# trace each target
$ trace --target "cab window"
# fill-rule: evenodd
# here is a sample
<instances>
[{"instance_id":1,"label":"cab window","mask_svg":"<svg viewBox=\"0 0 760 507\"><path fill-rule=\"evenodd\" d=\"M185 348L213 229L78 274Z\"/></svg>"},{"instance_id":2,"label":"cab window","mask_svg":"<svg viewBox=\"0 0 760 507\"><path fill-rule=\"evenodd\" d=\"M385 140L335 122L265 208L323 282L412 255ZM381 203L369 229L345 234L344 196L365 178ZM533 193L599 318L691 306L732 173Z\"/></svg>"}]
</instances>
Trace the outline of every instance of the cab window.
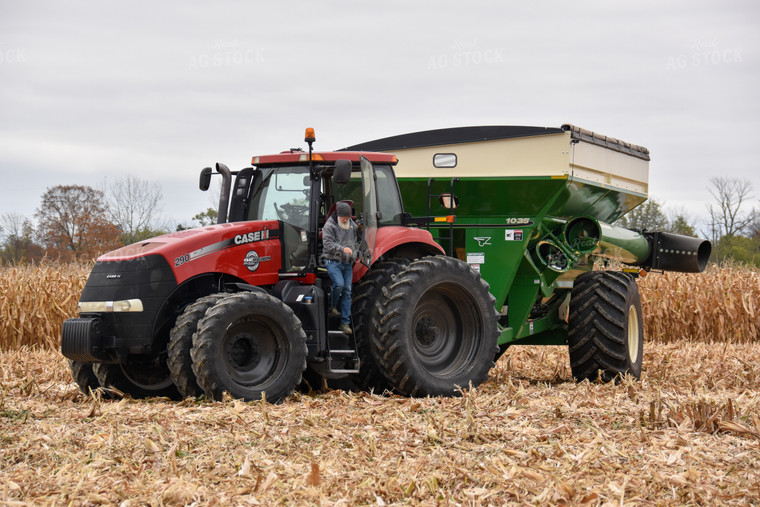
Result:
<instances>
[{"instance_id":1,"label":"cab window","mask_svg":"<svg viewBox=\"0 0 760 507\"><path fill-rule=\"evenodd\" d=\"M386 165L374 165L378 200L378 211L382 214L378 225L401 225L403 211L398 188L391 167ZM363 211L361 177L359 172L354 172L350 182L344 185L334 185L335 201L347 200L353 201L357 215Z\"/></svg>"}]
</instances>

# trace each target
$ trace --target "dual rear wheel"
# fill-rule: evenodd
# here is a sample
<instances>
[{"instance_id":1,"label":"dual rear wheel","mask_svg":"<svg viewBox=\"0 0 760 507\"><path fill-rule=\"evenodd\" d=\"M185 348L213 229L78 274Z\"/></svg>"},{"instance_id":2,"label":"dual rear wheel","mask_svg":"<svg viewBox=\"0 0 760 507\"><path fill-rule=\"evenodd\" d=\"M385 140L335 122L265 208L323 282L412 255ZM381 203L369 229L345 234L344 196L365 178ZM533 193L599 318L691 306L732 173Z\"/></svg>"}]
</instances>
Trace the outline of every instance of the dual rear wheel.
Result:
<instances>
[{"instance_id":1,"label":"dual rear wheel","mask_svg":"<svg viewBox=\"0 0 760 507\"><path fill-rule=\"evenodd\" d=\"M392 282L383 288L377 300L372 318L373 331L370 343L371 352L379 370L394 389L402 394L414 396L449 396L458 394L459 390L477 386L485 380L489 371L493 367L499 333L494 300L485 281L464 262L450 257L437 256L423 258L408 265L393 278Z\"/></svg>"}]
</instances>

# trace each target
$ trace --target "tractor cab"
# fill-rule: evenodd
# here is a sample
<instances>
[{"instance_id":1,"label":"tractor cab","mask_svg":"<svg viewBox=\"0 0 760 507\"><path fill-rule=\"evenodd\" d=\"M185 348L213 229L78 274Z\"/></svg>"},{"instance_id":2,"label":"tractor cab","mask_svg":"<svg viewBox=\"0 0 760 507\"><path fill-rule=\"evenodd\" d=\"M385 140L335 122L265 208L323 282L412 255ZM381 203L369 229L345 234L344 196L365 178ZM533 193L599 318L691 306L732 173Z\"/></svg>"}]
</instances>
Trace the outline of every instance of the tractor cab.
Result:
<instances>
[{"instance_id":1,"label":"tractor cab","mask_svg":"<svg viewBox=\"0 0 760 507\"><path fill-rule=\"evenodd\" d=\"M245 221L278 221L280 225L280 239L282 243L282 267L280 275L301 277L316 274L324 264L321 254L321 230L339 201L348 201L352 206L352 212L362 231L361 263L368 268L373 260L374 243L378 226L402 225L403 209L399 190L392 167L398 161L394 155L356 152L312 152L313 129L307 129L308 153L298 149L292 149L278 154L252 157L252 166L233 173L222 164L217 164L216 172L222 175L222 190L219 203L218 224ZM210 167L201 172L200 189L208 189L212 171Z\"/></svg>"}]
</instances>

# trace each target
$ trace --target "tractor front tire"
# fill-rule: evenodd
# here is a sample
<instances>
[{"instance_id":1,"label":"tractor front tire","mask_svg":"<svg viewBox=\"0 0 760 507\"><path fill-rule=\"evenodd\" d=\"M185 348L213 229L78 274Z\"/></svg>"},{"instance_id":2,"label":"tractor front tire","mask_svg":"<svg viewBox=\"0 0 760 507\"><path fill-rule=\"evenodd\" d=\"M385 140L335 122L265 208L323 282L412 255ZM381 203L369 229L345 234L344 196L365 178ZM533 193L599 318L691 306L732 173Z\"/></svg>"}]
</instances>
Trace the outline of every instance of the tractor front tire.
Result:
<instances>
[{"instance_id":1,"label":"tractor front tire","mask_svg":"<svg viewBox=\"0 0 760 507\"><path fill-rule=\"evenodd\" d=\"M464 262L451 257L437 256L424 258L411 263L400 272L389 286L383 288L382 293L376 304L376 314L373 320L376 331L371 342L373 355L377 359L378 367L394 388L402 394L413 396L455 396L459 390L477 386L485 380L498 352L497 339L499 334L497 324L498 315L494 307L494 299L486 282Z\"/></svg>"},{"instance_id":2,"label":"tractor front tire","mask_svg":"<svg viewBox=\"0 0 760 507\"><path fill-rule=\"evenodd\" d=\"M197 329L199 321L204 317L207 310L216 304L219 300L228 295L224 293L217 293L202 297L186 307L182 314L178 317L174 326L171 331L169 340L167 365L174 383L183 397L197 397L203 394L203 390L198 385L192 367L191 349L193 344L193 336Z\"/></svg>"},{"instance_id":3,"label":"tractor front tire","mask_svg":"<svg viewBox=\"0 0 760 507\"><path fill-rule=\"evenodd\" d=\"M626 273L609 271L592 271L579 276L575 281L571 296L568 326L568 339L570 363L573 376L578 380L588 379L593 381L598 379L607 382L619 379L621 375L629 374L638 380L641 376L644 335L640 294L635 279Z\"/></svg>"},{"instance_id":4,"label":"tractor front tire","mask_svg":"<svg viewBox=\"0 0 760 507\"><path fill-rule=\"evenodd\" d=\"M97 363L93 365L93 371L100 385L105 388L112 387L135 398L166 397L176 400L182 398L172 380L168 369L158 357L154 362L140 363L133 362L121 364L107 363Z\"/></svg>"},{"instance_id":5,"label":"tractor front tire","mask_svg":"<svg viewBox=\"0 0 760 507\"><path fill-rule=\"evenodd\" d=\"M280 300L263 292L229 294L208 310L199 324L193 339L192 358L194 371L198 384L209 398L220 401L226 391L234 398L248 401L261 399L264 395L267 401L276 403L287 397L301 381L306 365L307 348L306 337L300 322L292 310Z\"/></svg>"}]
</instances>

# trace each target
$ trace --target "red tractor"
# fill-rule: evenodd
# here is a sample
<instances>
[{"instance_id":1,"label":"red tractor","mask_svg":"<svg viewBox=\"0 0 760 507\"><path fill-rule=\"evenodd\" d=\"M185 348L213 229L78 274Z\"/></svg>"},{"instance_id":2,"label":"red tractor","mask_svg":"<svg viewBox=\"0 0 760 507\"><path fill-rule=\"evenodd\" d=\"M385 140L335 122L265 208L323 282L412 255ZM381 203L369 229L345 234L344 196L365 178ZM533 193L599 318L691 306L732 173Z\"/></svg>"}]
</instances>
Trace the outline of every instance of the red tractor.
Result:
<instances>
[{"instance_id":1,"label":"red tractor","mask_svg":"<svg viewBox=\"0 0 760 507\"><path fill-rule=\"evenodd\" d=\"M203 395L219 400L226 391L236 399L280 401L301 384L304 373L311 379L347 379L353 386L378 391L389 388L406 395L452 395L460 387L482 383L497 356L498 316L486 282L464 262L446 255L427 230L416 227L431 217L414 219L404 211L393 168L397 161L394 155L364 152L313 152L314 132L307 128L308 152L296 149L272 155L254 157L251 166L232 173L223 163L215 166L223 181L216 225L166 234L101 255L88 279L79 303L80 317L64 321L61 350L69 360L75 380L84 392L99 387L113 387L134 397L167 396L174 398ZM362 229L361 255L353 270L352 335L342 334L328 314L327 296L330 284L321 255L320 230L339 200L350 202ZM213 171L208 167L201 172L200 188L207 191ZM392 295L386 288L394 280Z\"/></svg>"}]
</instances>

